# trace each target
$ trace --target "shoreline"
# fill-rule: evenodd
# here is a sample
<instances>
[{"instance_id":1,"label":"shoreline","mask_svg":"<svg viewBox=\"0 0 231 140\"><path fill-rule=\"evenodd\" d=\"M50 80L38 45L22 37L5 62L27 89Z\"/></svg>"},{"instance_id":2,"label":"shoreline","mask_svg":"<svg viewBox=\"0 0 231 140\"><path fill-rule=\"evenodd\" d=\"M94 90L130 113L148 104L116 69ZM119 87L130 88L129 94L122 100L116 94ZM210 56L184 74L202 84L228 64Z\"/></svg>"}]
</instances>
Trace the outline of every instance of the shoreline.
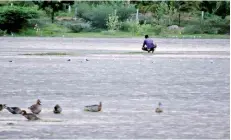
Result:
<instances>
[{"instance_id":1,"label":"shoreline","mask_svg":"<svg viewBox=\"0 0 231 140\"><path fill-rule=\"evenodd\" d=\"M141 36L133 36L127 37L111 36L102 36L98 37L90 36L89 37L79 36L73 37L75 36L63 36L65 37L61 36L0 36L0 38L68 38L66 39L70 38L87 39L87 38L90 39L97 38L101 39L99 38L108 39L127 39L125 38L130 39L143 39L143 37ZM215 39L213 40L219 39L230 40L230 36L224 37L218 37L214 38L216 37L211 38L207 37L188 37L190 36L186 37L167 37L155 36L150 38L163 39Z\"/></svg>"},{"instance_id":2,"label":"shoreline","mask_svg":"<svg viewBox=\"0 0 231 140\"><path fill-rule=\"evenodd\" d=\"M133 35L132 33L126 32L119 32L119 31L114 34L104 34L100 32L90 32L72 33L62 33L46 34L40 33L42 34L33 34L27 35L22 33L18 34L9 35L1 36L0 37L42 37L47 38L45 37L51 38L55 37L68 38L144 38L144 35ZM165 38L176 39L230 39L230 35L226 34L191 34L193 35L185 34L178 34L160 35L156 35L149 33L148 33L151 38L160 38L167 39Z\"/></svg>"}]
</instances>

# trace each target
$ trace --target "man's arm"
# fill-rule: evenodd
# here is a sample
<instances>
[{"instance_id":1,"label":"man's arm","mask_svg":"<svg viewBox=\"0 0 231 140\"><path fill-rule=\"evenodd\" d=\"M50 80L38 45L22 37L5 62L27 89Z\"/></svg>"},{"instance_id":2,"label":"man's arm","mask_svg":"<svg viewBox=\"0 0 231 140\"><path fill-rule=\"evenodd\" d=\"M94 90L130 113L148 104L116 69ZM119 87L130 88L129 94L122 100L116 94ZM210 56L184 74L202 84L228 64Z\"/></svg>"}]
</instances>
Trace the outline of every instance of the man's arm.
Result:
<instances>
[{"instance_id":1,"label":"man's arm","mask_svg":"<svg viewBox=\"0 0 231 140\"><path fill-rule=\"evenodd\" d=\"M146 40L144 40L142 48L144 48L146 44Z\"/></svg>"}]
</instances>

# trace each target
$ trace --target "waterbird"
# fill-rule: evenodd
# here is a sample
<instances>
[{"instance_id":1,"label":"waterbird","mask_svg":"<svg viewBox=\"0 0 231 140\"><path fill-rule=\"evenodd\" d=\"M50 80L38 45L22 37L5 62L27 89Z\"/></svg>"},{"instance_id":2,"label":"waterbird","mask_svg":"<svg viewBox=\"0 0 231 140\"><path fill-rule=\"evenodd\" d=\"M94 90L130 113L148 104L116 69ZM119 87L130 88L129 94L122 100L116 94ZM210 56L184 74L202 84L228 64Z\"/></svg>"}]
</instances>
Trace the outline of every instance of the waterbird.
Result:
<instances>
[{"instance_id":1,"label":"waterbird","mask_svg":"<svg viewBox=\"0 0 231 140\"><path fill-rule=\"evenodd\" d=\"M89 61L87 58L86 61Z\"/></svg>"},{"instance_id":2,"label":"waterbird","mask_svg":"<svg viewBox=\"0 0 231 140\"><path fill-rule=\"evenodd\" d=\"M62 108L57 104L58 105L55 105L53 112L56 114L60 114L62 112Z\"/></svg>"},{"instance_id":3,"label":"waterbird","mask_svg":"<svg viewBox=\"0 0 231 140\"><path fill-rule=\"evenodd\" d=\"M8 123L6 124L8 125L13 125L15 124L10 122Z\"/></svg>"},{"instance_id":4,"label":"waterbird","mask_svg":"<svg viewBox=\"0 0 231 140\"><path fill-rule=\"evenodd\" d=\"M18 107L9 107L5 106L5 107L10 113L15 114L21 114L21 109Z\"/></svg>"},{"instance_id":5,"label":"waterbird","mask_svg":"<svg viewBox=\"0 0 231 140\"><path fill-rule=\"evenodd\" d=\"M40 120L40 118L38 118L35 114L29 113L28 113L24 110L22 110L21 114L26 118L29 120Z\"/></svg>"},{"instance_id":6,"label":"waterbird","mask_svg":"<svg viewBox=\"0 0 231 140\"><path fill-rule=\"evenodd\" d=\"M162 105L160 101L158 105L158 106L155 111L156 113L160 113L164 111L163 110L161 107Z\"/></svg>"},{"instance_id":7,"label":"waterbird","mask_svg":"<svg viewBox=\"0 0 231 140\"><path fill-rule=\"evenodd\" d=\"M5 107L6 109L6 104L0 104L0 111L2 111Z\"/></svg>"},{"instance_id":8,"label":"waterbird","mask_svg":"<svg viewBox=\"0 0 231 140\"><path fill-rule=\"evenodd\" d=\"M100 102L99 105L89 105L84 107L85 112L86 111L93 112L97 112L101 111L102 107L102 102Z\"/></svg>"},{"instance_id":9,"label":"waterbird","mask_svg":"<svg viewBox=\"0 0 231 140\"><path fill-rule=\"evenodd\" d=\"M37 114L39 114L41 111L42 110L41 101L38 99L36 103L37 104L35 104L30 107L27 108L30 109L32 113Z\"/></svg>"},{"instance_id":10,"label":"waterbird","mask_svg":"<svg viewBox=\"0 0 231 140\"><path fill-rule=\"evenodd\" d=\"M9 62L14 62L11 60L9 60Z\"/></svg>"},{"instance_id":11,"label":"waterbird","mask_svg":"<svg viewBox=\"0 0 231 140\"><path fill-rule=\"evenodd\" d=\"M69 61L71 61L71 59L66 60Z\"/></svg>"}]
</instances>

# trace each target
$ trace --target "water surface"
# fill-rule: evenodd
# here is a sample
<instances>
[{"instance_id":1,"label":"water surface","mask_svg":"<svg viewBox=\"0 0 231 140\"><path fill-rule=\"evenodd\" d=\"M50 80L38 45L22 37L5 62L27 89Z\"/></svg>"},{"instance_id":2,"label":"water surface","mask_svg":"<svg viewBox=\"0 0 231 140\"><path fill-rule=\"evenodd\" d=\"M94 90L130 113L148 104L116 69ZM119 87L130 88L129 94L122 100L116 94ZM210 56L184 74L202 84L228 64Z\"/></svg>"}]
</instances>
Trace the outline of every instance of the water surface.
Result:
<instances>
[{"instance_id":1,"label":"water surface","mask_svg":"<svg viewBox=\"0 0 231 140\"><path fill-rule=\"evenodd\" d=\"M229 118L230 108L230 90L229 73L230 69L229 44L229 40L189 39L154 39L158 46L155 54L140 53L140 48L142 44L142 38L120 39L108 39L104 38L100 39L70 38L6 38L2 37L0 41L0 103L4 103L10 106L17 106L27 110L27 107L33 104L38 98L42 101L43 109L39 116L43 121L27 121L22 115L12 115L6 110L0 111L0 139L12 138L16 139L23 138L43 138L56 139L67 138L71 139L84 138L89 138L93 139L102 138L106 139L117 138L139 138L162 139L172 138L181 139L209 139L213 138L218 139L229 139L230 131L230 122ZM96 113L84 112L83 107L87 105L99 103L101 100L103 104L103 108L102 112ZM73 53L76 55L56 56L41 56L33 55L27 56L21 54L28 53L42 53L45 52L60 52ZM64 108L62 114L58 115L52 113L53 107L57 104ZM162 102L164 111L161 115L154 112L158 102ZM66 60L71 58L71 62ZM13 123L13 125L8 125L8 123Z\"/></svg>"}]
</instances>

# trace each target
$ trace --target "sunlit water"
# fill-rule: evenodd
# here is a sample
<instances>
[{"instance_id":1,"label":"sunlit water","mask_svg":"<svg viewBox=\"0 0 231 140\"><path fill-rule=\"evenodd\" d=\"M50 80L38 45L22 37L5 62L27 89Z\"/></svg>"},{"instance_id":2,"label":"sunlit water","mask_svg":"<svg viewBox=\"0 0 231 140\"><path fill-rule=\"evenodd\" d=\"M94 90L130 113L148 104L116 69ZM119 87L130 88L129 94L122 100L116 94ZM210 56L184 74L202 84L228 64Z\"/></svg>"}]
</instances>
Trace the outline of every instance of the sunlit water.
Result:
<instances>
[{"instance_id":1,"label":"sunlit water","mask_svg":"<svg viewBox=\"0 0 231 140\"><path fill-rule=\"evenodd\" d=\"M142 39L113 39L37 38L0 38L0 103L4 103L10 106L17 106L27 110L29 112L27 108L34 103L38 98L42 101L43 108L42 112L38 116L43 120L39 121L27 121L22 115L12 115L6 109L0 112L0 139L11 138L53 138L57 139L66 138L103 138L107 139L114 138L153 138L158 139L175 138L182 139L180 138L208 139L212 138L223 139L228 139L230 134L230 122L229 118L230 108L230 90L229 73L230 69L229 46L229 40L175 39L154 39L159 44L155 54L139 53L142 42ZM75 53L78 55L70 56L26 56L21 54L27 53L50 52L48 51ZM103 106L102 112L92 113L82 111L85 105L97 104L102 100ZM52 110L55 104L59 104L63 109L62 114L58 115L53 114ZM159 101L162 103L164 112L160 114L154 113ZM84 60L89 58L89 62ZM8 61L13 59L13 63ZM71 61L67 61L70 57Z\"/></svg>"}]
</instances>

